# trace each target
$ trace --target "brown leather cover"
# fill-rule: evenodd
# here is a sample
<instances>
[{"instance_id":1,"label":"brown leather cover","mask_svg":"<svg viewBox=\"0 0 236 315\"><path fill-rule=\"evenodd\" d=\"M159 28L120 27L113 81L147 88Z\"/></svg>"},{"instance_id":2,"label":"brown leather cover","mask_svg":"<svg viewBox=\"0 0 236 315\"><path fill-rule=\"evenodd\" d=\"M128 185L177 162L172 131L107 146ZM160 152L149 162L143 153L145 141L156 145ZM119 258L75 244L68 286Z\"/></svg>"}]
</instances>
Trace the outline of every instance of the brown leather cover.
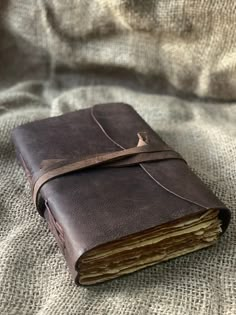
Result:
<instances>
[{"instance_id":1,"label":"brown leather cover","mask_svg":"<svg viewBox=\"0 0 236 315\"><path fill-rule=\"evenodd\" d=\"M59 116L37 121L20 126L13 130L12 137L15 145L17 156L24 168L34 193L36 182L53 172L55 176L38 186L36 202L39 213L45 217L69 266L75 281L79 283L79 260L85 253L104 244L108 244L131 235L196 214L208 209L219 209L219 218L222 223L222 232L227 228L230 218L230 212L226 207L202 182L190 169L182 157L166 144L135 111L130 105L118 103L96 105L90 108L73 112ZM57 174L57 171L76 163L80 165L92 158L95 162L99 156L105 156L105 161L99 165L93 163L79 169ZM146 146L144 152L132 148L133 155L122 154L122 149L130 152L130 148ZM115 152L116 159L108 160Z\"/></svg>"}]
</instances>

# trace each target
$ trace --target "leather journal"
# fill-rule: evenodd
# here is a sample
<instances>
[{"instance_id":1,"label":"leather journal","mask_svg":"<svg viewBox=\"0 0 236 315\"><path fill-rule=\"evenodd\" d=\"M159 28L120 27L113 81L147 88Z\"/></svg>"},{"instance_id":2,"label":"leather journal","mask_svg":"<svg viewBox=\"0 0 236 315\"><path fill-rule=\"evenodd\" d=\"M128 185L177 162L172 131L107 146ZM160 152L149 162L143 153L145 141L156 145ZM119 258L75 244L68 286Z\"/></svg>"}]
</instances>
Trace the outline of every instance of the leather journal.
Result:
<instances>
[{"instance_id":1,"label":"leather journal","mask_svg":"<svg viewBox=\"0 0 236 315\"><path fill-rule=\"evenodd\" d=\"M12 134L17 156L25 171L31 186L33 199L39 214L45 218L63 254L76 283L88 285L97 283L123 275L212 245L227 228L230 218L230 211L204 184L190 169L184 158L164 142L138 114L130 105L119 103L93 105L93 107L25 124L14 129Z\"/></svg>"}]
</instances>

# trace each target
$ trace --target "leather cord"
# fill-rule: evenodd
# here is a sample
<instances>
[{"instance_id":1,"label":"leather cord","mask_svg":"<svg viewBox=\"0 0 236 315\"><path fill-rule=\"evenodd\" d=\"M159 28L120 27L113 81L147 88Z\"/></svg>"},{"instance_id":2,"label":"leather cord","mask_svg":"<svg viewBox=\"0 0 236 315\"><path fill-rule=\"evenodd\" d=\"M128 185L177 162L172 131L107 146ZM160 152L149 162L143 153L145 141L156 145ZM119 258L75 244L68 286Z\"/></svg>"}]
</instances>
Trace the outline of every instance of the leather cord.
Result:
<instances>
[{"instance_id":1,"label":"leather cord","mask_svg":"<svg viewBox=\"0 0 236 315\"><path fill-rule=\"evenodd\" d=\"M78 161L54 168L45 172L33 181L32 187L33 193L33 201L37 207L38 201L38 197L40 188L48 181L58 177L72 172L77 171L91 167L101 166L105 164L105 166L112 167L118 167L128 165L132 165L147 161L152 161L170 159L183 159L178 153L170 149L161 149L155 145L151 144L144 144L142 139L139 138L138 146L118 151L111 152L99 154L95 156L91 157L84 158Z\"/></svg>"}]
</instances>

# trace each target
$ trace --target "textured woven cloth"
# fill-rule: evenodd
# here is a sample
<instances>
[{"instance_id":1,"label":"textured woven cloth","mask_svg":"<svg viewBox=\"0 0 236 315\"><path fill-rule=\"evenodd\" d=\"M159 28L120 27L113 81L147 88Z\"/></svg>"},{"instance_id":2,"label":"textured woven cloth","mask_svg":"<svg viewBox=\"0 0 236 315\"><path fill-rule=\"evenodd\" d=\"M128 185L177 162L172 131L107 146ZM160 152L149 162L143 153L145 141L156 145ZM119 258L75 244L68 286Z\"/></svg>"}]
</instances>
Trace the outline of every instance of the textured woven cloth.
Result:
<instances>
[{"instance_id":1,"label":"textured woven cloth","mask_svg":"<svg viewBox=\"0 0 236 315\"><path fill-rule=\"evenodd\" d=\"M236 314L236 241L235 225L236 197L236 36L235 1L185 0L156 1L110 0L33 1L29 0L13 1L1 0L0 5L0 314L54 315L61 314L152 314L231 315ZM16 161L10 137L10 130L19 124L89 106L96 103L118 101L130 103L157 132L187 160L190 166L214 192L232 211L232 219L229 229L215 246L188 255L103 284L90 287L76 287L70 277L65 261L43 219L39 217L33 206L30 189L23 171Z\"/></svg>"}]
</instances>

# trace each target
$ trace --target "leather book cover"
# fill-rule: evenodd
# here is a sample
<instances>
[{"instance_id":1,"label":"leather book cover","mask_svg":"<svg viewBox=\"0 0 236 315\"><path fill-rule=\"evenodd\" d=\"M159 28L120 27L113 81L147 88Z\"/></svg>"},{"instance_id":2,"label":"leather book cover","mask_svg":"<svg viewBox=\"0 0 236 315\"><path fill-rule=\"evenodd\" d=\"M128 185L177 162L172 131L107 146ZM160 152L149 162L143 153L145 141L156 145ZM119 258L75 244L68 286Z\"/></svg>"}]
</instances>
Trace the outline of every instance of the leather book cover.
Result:
<instances>
[{"instance_id":1,"label":"leather book cover","mask_svg":"<svg viewBox=\"0 0 236 315\"><path fill-rule=\"evenodd\" d=\"M45 218L66 260L76 283L88 285L105 281L143 268L214 244L227 227L230 219L230 211L204 184L191 170L184 158L165 143L138 114L130 105L119 103L93 105L93 107L25 124L14 129L12 134L17 156L25 171L31 186L33 199L39 214Z\"/></svg>"}]
</instances>

